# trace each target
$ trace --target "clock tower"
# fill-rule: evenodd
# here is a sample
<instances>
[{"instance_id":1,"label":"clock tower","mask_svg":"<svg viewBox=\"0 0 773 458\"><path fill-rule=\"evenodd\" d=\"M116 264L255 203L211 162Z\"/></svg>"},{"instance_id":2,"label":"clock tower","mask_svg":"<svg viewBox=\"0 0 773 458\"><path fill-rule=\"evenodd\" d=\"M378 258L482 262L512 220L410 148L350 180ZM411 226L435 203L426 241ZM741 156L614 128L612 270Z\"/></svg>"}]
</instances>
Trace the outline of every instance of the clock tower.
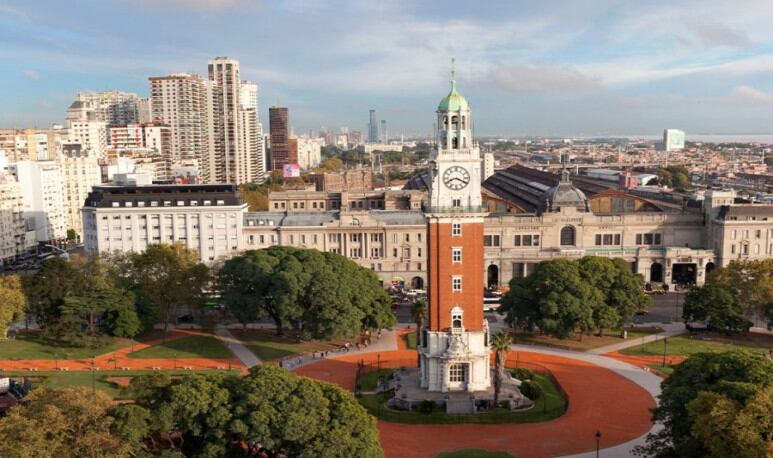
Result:
<instances>
[{"instance_id":1,"label":"clock tower","mask_svg":"<svg viewBox=\"0 0 773 458\"><path fill-rule=\"evenodd\" d=\"M472 136L472 120L470 107L466 99L457 91L452 60L451 91L440 101L437 111L436 147L430 152L430 169L431 187L425 212L428 226L428 314L421 333L419 349L419 377L421 386L431 391L450 392L457 391L470 392L487 390L491 384L489 340L489 328L483 314L483 220L486 215L481 202L481 158L480 151Z\"/></svg>"}]
</instances>

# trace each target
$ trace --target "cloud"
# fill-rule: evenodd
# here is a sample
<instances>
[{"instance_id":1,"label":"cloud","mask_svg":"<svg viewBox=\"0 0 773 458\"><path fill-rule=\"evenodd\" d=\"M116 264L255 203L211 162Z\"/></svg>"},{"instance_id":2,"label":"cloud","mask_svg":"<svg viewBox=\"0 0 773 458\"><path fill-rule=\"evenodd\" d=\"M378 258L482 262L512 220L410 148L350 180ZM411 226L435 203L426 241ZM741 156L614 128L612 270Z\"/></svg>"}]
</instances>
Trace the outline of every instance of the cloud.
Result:
<instances>
[{"instance_id":1,"label":"cloud","mask_svg":"<svg viewBox=\"0 0 773 458\"><path fill-rule=\"evenodd\" d=\"M745 85L735 87L728 96L730 100L745 102L760 103L773 103L773 93L764 91Z\"/></svg>"},{"instance_id":2,"label":"cloud","mask_svg":"<svg viewBox=\"0 0 773 458\"><path fill-rule=\"evenodd\" d=\"M748 36L745 32L738 31L717 22L699 22L693 26L693 32L702 45L711 46L724 46L734 48L742 48L750 46L751 42Z\"/></svg>"},{"instance_id":3,"label":"cloud","mask_svg":"<svg viewBox=\"0 0 773 458\"><path fill-rule=\"evenodd\" d=\"M30 69L26 69L21 72L24 76L24 77L30 80L36 80L40 79L40 76L38 72L34 70Z\"/></svg>"},{"instance_id":4,"label":"cloud","mask_svg":"<svg viewBox=\"0 0 773 458\"><path fill-rule=\"evenodd\" d=\"M600 86L600 78L589 76L572 67L551 65L538 65L507 64L493 66L478 83L486 85L491 84L500 89L511 92L538 92L556 90L575 90L592 89Z\"/></svg>"},{"instance_id":5,"label":"cloud","mask_svg":"<svg viewBox=\"0 0 773 458\"><path fill-rule=\"evenodd\" d=\"M192 10L210 12L238 7L252 9L257 9L260 5L259 0L126 0L139 6L151 8L186 8Z\"/></svg>"}]
</instances>

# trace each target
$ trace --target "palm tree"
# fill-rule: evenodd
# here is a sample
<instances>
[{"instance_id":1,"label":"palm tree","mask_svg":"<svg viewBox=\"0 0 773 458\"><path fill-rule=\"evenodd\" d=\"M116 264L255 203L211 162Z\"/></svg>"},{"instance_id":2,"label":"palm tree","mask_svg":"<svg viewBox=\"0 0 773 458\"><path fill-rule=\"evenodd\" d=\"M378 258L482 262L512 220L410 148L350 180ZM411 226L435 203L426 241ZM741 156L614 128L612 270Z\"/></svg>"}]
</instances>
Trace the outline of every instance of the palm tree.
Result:
<instances>
[{"instance_id":1,"label":"palm tree","mask_svg":"<svg viewBox=\"0 0 773 458\"><path fill-rule=\"evenodd\" d=\"M499 402L499 396L504 376L505 366L507 355L511 348L512 342L511 335L502 329L494 338L492 343L492 347L495 353L495 360L494 383L495 397L494 401L497 406Z\"/></svg>"},{"instance_id":2,"label":"palm tree","mask_svg":"<svg viewBox=\"0 0 773 458\"><path fill-rule=\"evenodd\" d=\"M415 323L417 327L417 348L420 343L421 332L421 328L425 319L426 313L426 303L424 299L417 299L412 306L411 313Z\"/></svg>"}]
</instances>

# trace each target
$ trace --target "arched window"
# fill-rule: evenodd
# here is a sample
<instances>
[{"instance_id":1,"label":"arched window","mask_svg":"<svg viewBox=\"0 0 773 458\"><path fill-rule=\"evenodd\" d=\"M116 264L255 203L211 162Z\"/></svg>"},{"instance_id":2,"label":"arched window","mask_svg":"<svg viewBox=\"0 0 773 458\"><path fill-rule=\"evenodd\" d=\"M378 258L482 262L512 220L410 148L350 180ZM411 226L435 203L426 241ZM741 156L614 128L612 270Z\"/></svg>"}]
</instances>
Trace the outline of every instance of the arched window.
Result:
<instances>
[{"instance_id":1,"label":"arched window","mask_svg":"<svg viewBox=\"0 0 773 458\"><path fill-rule=\"evenodd\" d=\"M575 228L572 226L566 226L561 229L560 238L560 246L575 246Z\"/></svg>"},{"instance_id":2,"label":"arched window","mask_svg":"<svg viewBox=\"0 0 773 458\"><path fill-rule=\"evenodd\" d=\"M466 117L464 116L462 116L462 124L461 122L462 129L466 129Z\"/></svg>"},{"instance_id":3,"label":"arched window","mask_svg":"<svg viewBox=\"0 0 773 458\"><path fill-rule=\"evenodd\" d=\"M457 329L462 329L463 325L462 317L463 313L461 307L456 306L451 310L452 320L452 328Z\"/></svg>"},{"instance_id":4,"label":"arched window","mask_svg":"<svg viewBox=\"0 0 773 458\"><path fill-rule=\"evenodd\" d=\"M463 142L462 147L465 148L466 148L466 137L463 137Z\"/></svg>"},{"instance_id":5,"label":"arched window","mask_svg":"<svg viewBox=\"0 0 773 458\"><path fill-rule=\"evenodd\" d=\"M445 116L443 118L443 123L446 128L447 128L448 124L448 118L449 117Z\"/></svg>"},{"instance_id":6,"label":"arched window","mask_svg":"<svg viewBox=\"0 0 773 458\"><path fill-rule=\"evenodd\" d=\"M459 120L458 116L454 115L456 116L452 116L451 122L452 124L452 128L454 129L458 129L459 121Z\"/></svg>"},{"instance_id":7,"label":"arched window","mask_svg":"<svg viewBox=\"0 0 773 458\"><path fill-rule=\"evenodd\" d=\"M457 137L453 137L452 140L452 149L458 149L459 147L459 142Z\"/></svg>"}]
</instances>

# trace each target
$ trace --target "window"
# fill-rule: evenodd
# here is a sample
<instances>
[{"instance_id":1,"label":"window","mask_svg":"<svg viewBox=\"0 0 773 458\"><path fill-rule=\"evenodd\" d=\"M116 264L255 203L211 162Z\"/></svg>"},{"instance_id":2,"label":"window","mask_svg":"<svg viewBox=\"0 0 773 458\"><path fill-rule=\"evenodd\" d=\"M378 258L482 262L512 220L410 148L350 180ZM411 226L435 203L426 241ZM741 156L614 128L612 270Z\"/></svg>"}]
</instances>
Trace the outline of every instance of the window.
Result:
<instances>
[{"instance_id":1,"label":"window","mask_svg":"<svg viewBox=\"0 0 773 458\"><path fill-rule=\"evenodd\" d=\"M411 249L409 248L404 248L403 251L403 257L407 259L410 259L411 255Z\"/></svg>"},{"instance_id":2,"label":"window","mask_svg":"<svg viewBox=\"0 0 773 458\"><path fill-rule=\"evenodd\" d=\"M484 246L489 247L496 246L500 246L500 236L498 235L485 235L484 238Z\"/></svg>"},{"instance_id":3,"label":"window","mask_svg":"<svg viewBox=\"0 0 773 458\"><path fill-rule=\"evenodd\" d=\"M462 383L466 381L467 368L467 364L461 363L449 365L449 382Z\"/></svg>"},{"instance_id":4,"label":"window","mask_svg":"<svg viewBox=\"0 0 773 458\"><path fill-rule=\"evenodd\" d=\"M397 248L393 248L393 257L398 257L398 250Z\"/></svg>"},{"instance_id":5,"label":"window","mask_svg":"<svg viewBox=\"0 0 773 458\"><path fill-rule=\"evenodd\" d=\"M407 233L405 235L405 242L410 242L410 235L411 234Z\"/></svg>"},{"instance_id":6,"label":"window","mask_svg":"<svg viewBox=\"0 0 773 458\"><path fill-rule=\"evenodd\" d=\"M421 233L418 233L417 236L417 241L420 242L421 242L422 238Z\"/></svg>"},{"instance_id":7,"label":"window","mask_svg":"<svg viewBox=\"0 0 773 458\"><path fill-rule=\"evenodd\" d=\"M560 236L560 246L571 246L575 245L575 228L571 226L566 226L561 229Z\"/></svg>"},{"instance_id":8,"label":"window","mask_svg":"<svg viewBox=\"0 0 773 458\"><path fill-rule=\"evenodd\" d=\"M457 292L461 292L462 290L462 277L460 276L454 276L452 279L452 291Z\"/></svg>"},{"instance_id":9,"label":"window","mask_svg":"<svg viewBox=\"0 0 773 458\"><path fill-rule=\"evenodd\" d=\"M452 236L461 236L462 228L461 223L452 223Z\"/></svg>"},{"instance_id":10,"label":"window","mask_svg":"<svg viewBox=\"0 0 773 458\"><path fill-rule=\"evenodd\" d=\"M454 247L453 249L452 247L452 262L455 263L461 263L462 261L462 248L458 247Z\"/></svg>"},{"instance_id":11,"label":"window","mask_svg":"<svg viewBox=\"0 0 773 458\"><path fill-rule=\"evenodd\" d=\"M462 313L458 311L453 311L452 314L452 327L458 329L462 328ZM457 307L454 308L457 309Z\"/></svg>"},{"instance_id":12,"label":"window","mask_svg":"<svg viewBox=\"0 0 773 458\"><path fill-rule=\"evenodd\" d=\"M456 208L460 208L461 206L461 199L453 199L452 202L452 207Z\"/></svg>"},{"instance_id":13,"label":"window","mask_svg":"<svg viewBox=\"0 0 773 458\"><path fill-rule=\"evenodd\" d=\"M521 235L515 235L514 238L514 243L513 241L514 246L521 246Z\"/></svg>"}]
</instances>

